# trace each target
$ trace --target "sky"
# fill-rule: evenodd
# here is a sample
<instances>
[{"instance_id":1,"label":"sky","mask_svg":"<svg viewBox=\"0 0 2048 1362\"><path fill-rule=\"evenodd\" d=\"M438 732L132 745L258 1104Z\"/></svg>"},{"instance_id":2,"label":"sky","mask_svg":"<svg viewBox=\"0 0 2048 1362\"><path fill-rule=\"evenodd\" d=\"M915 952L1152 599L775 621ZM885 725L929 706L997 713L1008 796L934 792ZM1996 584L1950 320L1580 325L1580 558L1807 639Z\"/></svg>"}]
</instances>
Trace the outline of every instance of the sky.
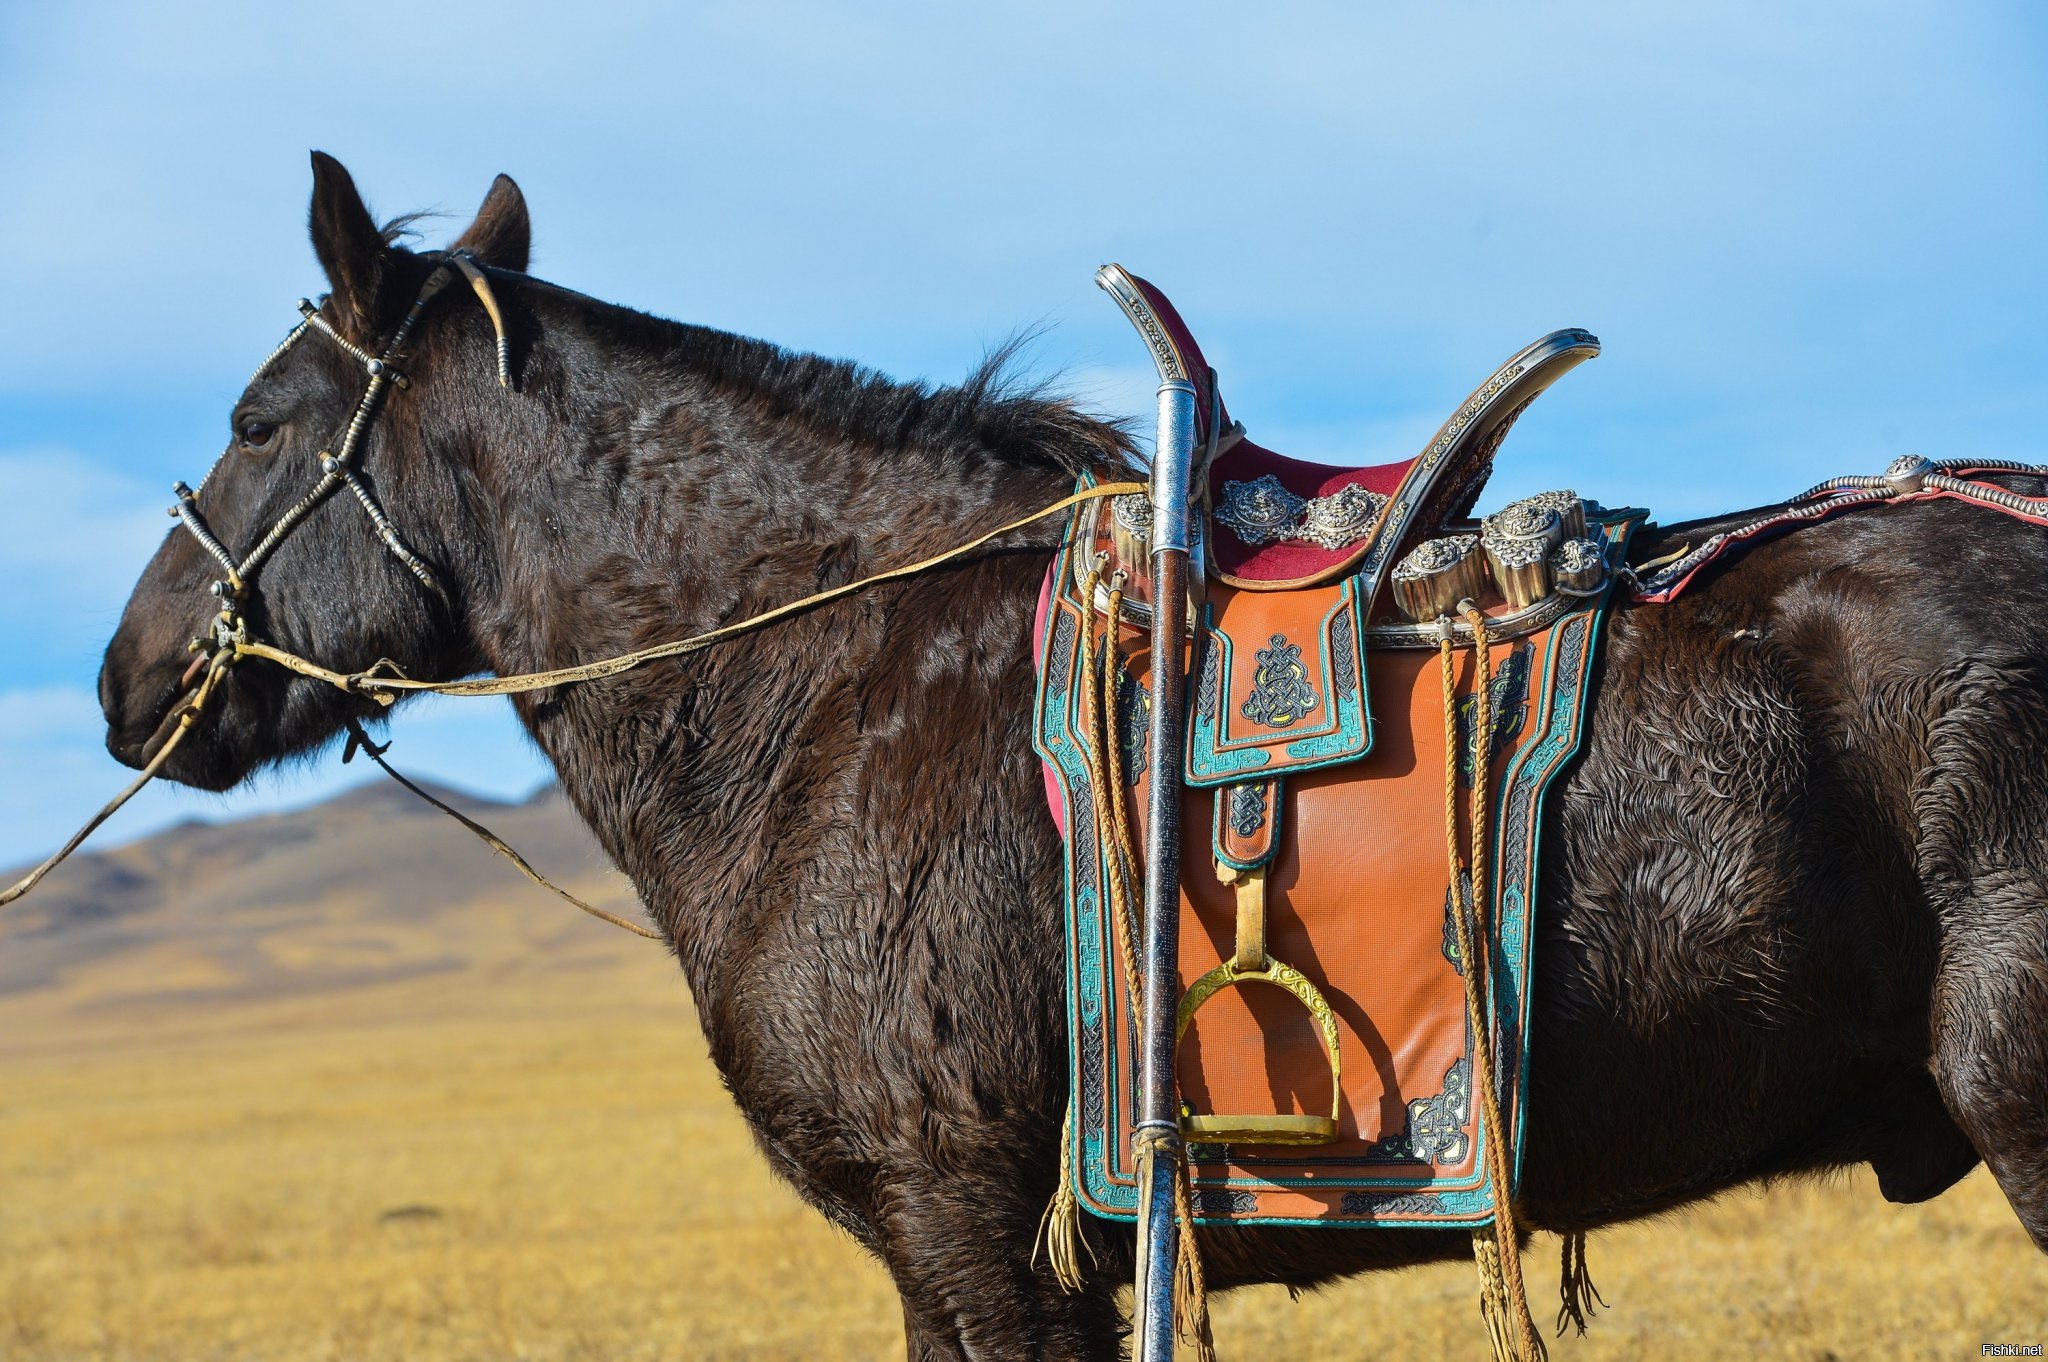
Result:
<instances>
[{"instance_id":1,"label":"sky","mask_svg":"<svg viewBox=\"0 0 2048 1362\"><path fill-rule=\"evenodd\" d=\"M1166 288L1198 333L1237 415L1261 442L1301 458L1362 464L1409 456L1496 363L1544 331L1582 325L1606 345L1523 417L1504 450L1488 503L1557 485L1673 520L1780 499L1832 474L1876 471L1899 453L2047 460L2048 17L2023 4L1493 4L786 4L429 4L275 5L0 5L0 867L39 857L128 777L105 753L93 687L100 653L165 527L169 483L202 474L223 445L230 402L321 280L304 232L310 148L340 156L380 216L429 209L428 245L457 233L500 170L518 179L534 212L536 274L601 298L945 383L1024 331L1030 368L1111 415L1146 416L1152 387L1144 351L1091 275L1115 259ZM522 795L549 777L502 700L412 704L392 724L400 768L485 794ZM366 777L329 754L223 798L155 786L108 829L114 842L175 822L305 803Z\"/></svg>"}]
</instances>

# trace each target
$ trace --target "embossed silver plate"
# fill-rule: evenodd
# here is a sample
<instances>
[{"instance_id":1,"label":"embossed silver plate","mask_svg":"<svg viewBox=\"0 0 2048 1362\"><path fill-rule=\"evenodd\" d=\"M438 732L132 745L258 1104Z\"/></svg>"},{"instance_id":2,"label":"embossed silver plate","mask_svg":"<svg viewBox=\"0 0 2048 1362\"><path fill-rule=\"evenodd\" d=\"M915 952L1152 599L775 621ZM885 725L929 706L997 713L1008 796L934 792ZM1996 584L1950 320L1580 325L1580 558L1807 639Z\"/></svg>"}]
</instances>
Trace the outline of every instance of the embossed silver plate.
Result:
<instances>
[{"instance_id":1,"label":"embossed silver plate","mask_svg":"<svg viewBox=\"0 0 2048 1362\"><path fill-rule=\"evenodd\" d=\"M1274 475L1267 474L1248 481L1226 481L1221 501L1212 517L1246 546L1256 548L1290 540L1308 542L1332 552L1358 542L1369 533L1386 505L1387 497L1352 483L1324 497L1303 498L1289 491Z\"/></svg>"}]
</instances>

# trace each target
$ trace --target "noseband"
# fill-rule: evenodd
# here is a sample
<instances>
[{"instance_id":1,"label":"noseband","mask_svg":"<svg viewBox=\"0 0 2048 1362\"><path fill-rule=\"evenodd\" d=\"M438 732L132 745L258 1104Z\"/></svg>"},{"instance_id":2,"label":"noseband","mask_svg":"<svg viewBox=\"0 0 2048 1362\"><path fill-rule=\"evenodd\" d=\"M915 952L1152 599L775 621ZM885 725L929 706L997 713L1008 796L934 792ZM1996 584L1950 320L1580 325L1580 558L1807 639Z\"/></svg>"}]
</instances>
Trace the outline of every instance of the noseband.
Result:
<instances>
[{"instance_id":1,"label":"noseband","mask_svg":"<svg viewBox=\"0 0 2048 1362\"><path fill-rule=\"evenodd\" d=\"M410 388L410 380L394 363L425 309L459 275L468 281L490 317L496 336L498 381L510 389L509 343L504 321L483 268L464 251L448 253L424 282L417 297L381 352L375 356L337 332L313 301L301 299L298 306L302 319L256 370L249 383L257 381L310 330L324 334L364 367L369 381L337 445L321 451L318 457L321 476L308 492L291 506L239 561L212 532L198 506L198 492L179 481L172 486L178 501L168 510L222 568L225 575L210 588L223 605L208 637L194 641L197 648L212 653L229 650L246 637L240 613L260 568L298 525L335 491L346 486L370 520L382 545L426 588L446 603L447 593L429 566L407 546L356 467L361 447L389 387ZM212 473L199 484L203 490Z\"/></svg>"}]
</instances>

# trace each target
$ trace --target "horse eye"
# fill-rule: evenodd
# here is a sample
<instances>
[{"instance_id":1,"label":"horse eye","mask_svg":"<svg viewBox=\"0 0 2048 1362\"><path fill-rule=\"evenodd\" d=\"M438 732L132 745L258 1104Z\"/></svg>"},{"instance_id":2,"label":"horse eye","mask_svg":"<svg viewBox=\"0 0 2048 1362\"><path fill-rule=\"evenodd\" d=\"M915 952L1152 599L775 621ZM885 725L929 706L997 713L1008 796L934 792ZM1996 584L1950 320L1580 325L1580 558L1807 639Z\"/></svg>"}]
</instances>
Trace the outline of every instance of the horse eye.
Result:
<instances>
[{"instance_id":1,"label":"horse eye","mask_svg":"<svg viewBox=\"0 0 2048 1362\"><path fill-rule=\"evenodd\" d=\"M276 431L275 425L265 422L250 420L242 423L238 432L240 442L248 448L261 449L270 442Z\"/></svg>"}]
</instances>

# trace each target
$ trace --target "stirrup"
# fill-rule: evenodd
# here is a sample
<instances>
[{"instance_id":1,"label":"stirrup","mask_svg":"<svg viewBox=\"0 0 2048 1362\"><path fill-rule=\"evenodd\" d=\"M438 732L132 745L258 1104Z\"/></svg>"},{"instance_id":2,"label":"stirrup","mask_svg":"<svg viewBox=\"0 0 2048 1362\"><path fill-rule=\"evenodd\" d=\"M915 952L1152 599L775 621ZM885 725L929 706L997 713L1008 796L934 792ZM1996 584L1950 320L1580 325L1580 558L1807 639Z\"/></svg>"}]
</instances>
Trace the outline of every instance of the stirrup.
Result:
<instances>
[{"instance_id":1,"label":"stirrup","mask_svg":"<svg viewBox=\"0 0 2048 1362\"><path fill-rule=\"evenodd\" d=\"M1224 988L1246 982L1260 982L1280 988L1295 997L1311 1013L1321 1032L1331 1074L1330 1115L1286 1114L1203 1115L1184 1110L1180 1127L1189 1141L1202 1143L1305 1146L1331 1143L1337 1140L1342 1099L1341 1070L1338 1029L1331 1007L1317 988L1298 970L1266 954L1260 966L1240 967L1236 953L1190 985L1179 1005L1175 1031L1176 1047L1197 1010Z\"/></svg>"}]
</instances>

